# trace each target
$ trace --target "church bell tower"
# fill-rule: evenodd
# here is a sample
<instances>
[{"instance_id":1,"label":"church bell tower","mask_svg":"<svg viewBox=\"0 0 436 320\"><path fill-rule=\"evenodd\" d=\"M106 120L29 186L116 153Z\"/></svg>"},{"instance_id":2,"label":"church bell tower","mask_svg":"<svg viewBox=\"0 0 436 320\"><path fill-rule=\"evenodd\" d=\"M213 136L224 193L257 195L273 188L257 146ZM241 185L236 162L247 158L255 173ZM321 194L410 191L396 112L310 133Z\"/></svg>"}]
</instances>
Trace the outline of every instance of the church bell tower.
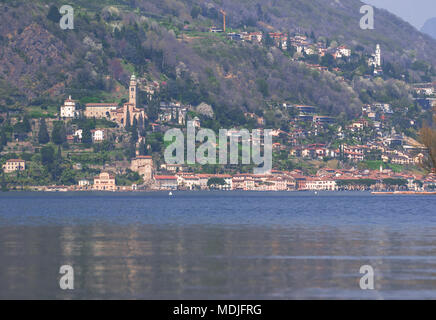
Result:
<instances>
[{"instance_id":1,"label":"church bell tower","mask_svg":"<svg viewBox=\"0 0 436 320\"><path fill-rule=\"evenodd\" d=\"M129 95L129 104L134 105L132 106L136 107L137 100L136 96L137 92L137 81L135 75L132 75L130 80Z\"/></svg>"}]
</instances>

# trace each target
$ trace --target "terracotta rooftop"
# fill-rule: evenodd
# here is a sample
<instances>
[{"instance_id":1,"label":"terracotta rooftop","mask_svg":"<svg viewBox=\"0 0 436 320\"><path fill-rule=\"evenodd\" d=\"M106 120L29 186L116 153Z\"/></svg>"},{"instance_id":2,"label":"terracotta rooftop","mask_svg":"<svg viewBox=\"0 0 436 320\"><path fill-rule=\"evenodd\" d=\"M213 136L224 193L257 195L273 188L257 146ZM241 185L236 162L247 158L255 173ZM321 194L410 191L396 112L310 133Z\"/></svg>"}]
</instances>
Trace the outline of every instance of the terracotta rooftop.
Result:
<instances>
[{"instance_id":1,"label":"terracotta rooftop","mask_svg":"<svg viewBox=\"0 0 436 320\"><path fill-rule=\"evenodd\" d=\"M177 177L173 176L155 176L154 179L157 180L177 180Z\"/></svg>"}]
</instances>

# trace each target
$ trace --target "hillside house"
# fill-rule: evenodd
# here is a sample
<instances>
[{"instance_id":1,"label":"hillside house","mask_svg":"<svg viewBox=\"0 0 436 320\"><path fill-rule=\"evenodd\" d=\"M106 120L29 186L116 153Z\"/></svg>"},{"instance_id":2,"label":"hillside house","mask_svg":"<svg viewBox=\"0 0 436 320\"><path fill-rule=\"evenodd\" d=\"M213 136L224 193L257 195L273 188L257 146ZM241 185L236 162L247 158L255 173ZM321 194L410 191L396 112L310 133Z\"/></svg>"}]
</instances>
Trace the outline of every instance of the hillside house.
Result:
<instances>
[{"instance_id":1,"label":"hillside house","mask_svg":"<svg viewBox=\"0 0 436 320\"><path fill-rule=\"evenodd\" d=\"M22 171L26 170L26 161L21 159L10 159L6 161L6 162L2 167L4 172L7 173L9 173L17 171Z\"/></svg>"},{"instance_id":2,"label":"hillside house","mask_svg":"<svg viewBox=\"0 0 436 320\"><path fill-rule=\"evenodd\" d=\"M60 108L60 117L63 119L74 119L79 117L80 116L80 112L76 109L76 102L74 99L73 101L70 95L68 99L64 101L64 106L63 104Z\"/></svg>"}]
</instances>

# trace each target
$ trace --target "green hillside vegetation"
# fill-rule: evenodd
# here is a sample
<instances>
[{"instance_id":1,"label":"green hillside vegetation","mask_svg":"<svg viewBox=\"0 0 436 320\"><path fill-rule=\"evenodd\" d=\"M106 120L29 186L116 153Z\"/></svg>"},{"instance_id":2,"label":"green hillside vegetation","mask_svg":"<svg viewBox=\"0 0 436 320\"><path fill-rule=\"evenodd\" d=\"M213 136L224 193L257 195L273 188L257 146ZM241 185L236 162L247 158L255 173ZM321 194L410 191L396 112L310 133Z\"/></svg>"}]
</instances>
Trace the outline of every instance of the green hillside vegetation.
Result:
<instances>
[{"instance_id":1,"label":"green hillside vegetation","mask_svg":"<svg viewBox=\"0 0 436 320\"><path fill-rule=\"evenodd\" d=\"M422 80L419 72L424 67L426 76L433 60L432 52L436 49L436 43L397 18L383 11L377 11L377 21L386 21L373 31L363 31L358 28L359 14L359 3L354 1L329 2L317 0L309 3L301 1L263 1L223 1L219 3L196 1L109 1L75 1L75 30L60 30L57 18L50 10L61 6L63 1L13 1L1 0L0 4L2 59L0 71L0 104L7 108L32 106L43 108L58 106L68 93L83 103L101 101L119 101L114 90L118 87L125 88L132 72L149 79L166 80L168 84L165 97L177 99L185 103L196 104L205 101L214 107L219 121L243 123L242 111L256 111L260 114L271 105L267 101L276 102L287 101L296 103L317 105L326 114L353 116L363 103L380 97L379 91L388 91L390 83L363 84L357 73L344 71L347 77L357 77L353 88L340 81L335 74L310 70L300 63L290 61L286 54L275 48L231 41L220 35L206 33L210 25L221 25L220 7L228 12L229 27L235 30L251 30L270 31L268 27L291 33L298 29L307 34L311 33L321 41L341 43L354 47L358 44L364 50L373 50L376 43L381 43L387 64L395 53L395 66L387 69L400 74L406 73L408 79ZM34 118L41 115L41 110L32 110ZM389 91L385 98L393 98ZM425 63L415 58L427 59ZM355 67L362 63L357 60Z\"/></svg>"},{"instance_id":2,"label":"green hillside vegetation","mask_svg":"<svg viewBox=\"0 0 436 320\"><path fill-rule=\"evenodd\" d=\"M243 126L249 129L264 127L279 129L289 133L296 110L282 108L284 103L314 105L317 113L335 117L335 123L318 130L316 135L307 135L298 142L303 144L324 143L328 140L334 148L342 144L363 144L375 138L373 131L367 128L358 133L349 132L343 140L337 138L338 128L346 128L350 121L360 116L363 104L390 103L393 112L387 121L389 128L416 138L418 130L429 115L413 100L412 87L414 83L435 80L436 42L385 11L376 10L376 30L363 30L359 28L361 2L350 0L333 1L271 0L204 1L200 0L130 0L74 1L75 17L75 30L61 30L59 8L66 3L59 0L0 0L0 162L19 157L29 162L28 170L3 176L6 184L14 181L15 185L76 184L79 179L95 175L103 165L130 161L138 152L142 155L153 155L157 165L161 164L164 145L162 133L151 131L151 123L157 120L161 102L175 101L194 106L204 102L212 106L214 112L211 118L190 111L188 117L200 116L202 127L215 129ZM127 100L127 89L131 74L136 74L142 85L157 82L161 88L152 96L143 91L138 91L138 106L145 109L148 119L140 130L133 123L126 131L109 121L96 119L65 121L58 119L60 106L70 94L78 103L78 107L83 110L86 103L114 102L120 105ZM351 57L334 59L330 53L325 56L298 54L292 46L288 50L275 46L268 32L280 32L304 35L314 43L320 42L330 49L346 44L352 51ZM274 162L279 170L299 169L311 174L330 161L297 161L290 159L288 150L274 151ZM262 32L264 36L262 43L235 41L222 33L211 33L208 28L222 25L221 9L226 10L228 32ZM384 74L376 77L366 61L378 43L382 46ZM91 130L97 128L115 129L102 144L92 144ZM67 142L67 134L76 129L83 129L82 143ZM129 172L116 178L123 186L139 181L137 176ZM215 173L224 169L217 166L193 166L193 171ZM361 168L378 169L379 157L361 164ZM263 126L246 116L247 111L263 118ZM300 122L294 125L311 132L312 123ZM230 167L233 173L251 170L251 166ZM289 137L281 136L276 140L288 147ZM405 169L397 165L388 165L395 173ZM146 143L136 144L141 136L146 138ZM328 70L319 71L320 65Z\"/></svg>"}]
</instances>

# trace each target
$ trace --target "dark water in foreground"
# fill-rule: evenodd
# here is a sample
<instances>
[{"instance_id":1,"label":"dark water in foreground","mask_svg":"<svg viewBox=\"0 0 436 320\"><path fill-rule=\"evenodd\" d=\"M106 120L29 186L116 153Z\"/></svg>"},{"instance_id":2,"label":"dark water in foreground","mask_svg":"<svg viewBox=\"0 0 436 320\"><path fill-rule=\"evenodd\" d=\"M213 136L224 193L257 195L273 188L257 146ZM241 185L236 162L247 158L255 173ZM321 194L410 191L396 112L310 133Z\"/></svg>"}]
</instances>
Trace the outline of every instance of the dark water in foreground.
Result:
<instances>
[{"instance_id":1,"label":"dark water in foreground","mask_svg":"<svg viewBox=\"0 0 436 320\"><path fill-rule=\"evenodd\" d=\"M134 194L60 194L14 193L0 194L0 299L18 298L61 299L108 298L131 299L341 299L436 299L436 196L376 196L358 193L327 193L316 196L310 193L184 193L176 192L172 198L166 193ZM75 273L75 288L72 292L59 289L60 265L73 265ZM375 291L361 290L359 286L359 270L362 265L371 265L375 270Z\"/></svg>"}]
</instances>

